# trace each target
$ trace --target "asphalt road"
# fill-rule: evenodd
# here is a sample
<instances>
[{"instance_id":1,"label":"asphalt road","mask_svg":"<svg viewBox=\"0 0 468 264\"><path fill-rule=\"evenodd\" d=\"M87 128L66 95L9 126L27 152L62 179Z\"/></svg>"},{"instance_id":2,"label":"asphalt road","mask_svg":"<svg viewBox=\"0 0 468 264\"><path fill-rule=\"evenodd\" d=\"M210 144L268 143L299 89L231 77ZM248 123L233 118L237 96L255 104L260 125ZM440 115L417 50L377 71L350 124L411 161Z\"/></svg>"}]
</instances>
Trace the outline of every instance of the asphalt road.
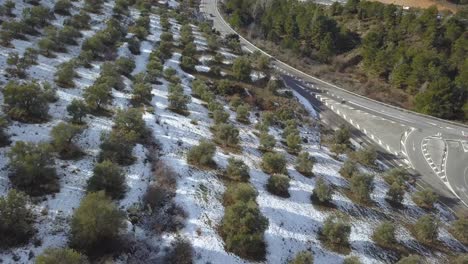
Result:
<instances>
[{"instance_id":1,"label":"asphalt road","mask_svg":"<svg viewBox=\"0 0 468 264\"><path fill-rule=\"evenodd\" d=\"M395 137L395 132L389 128L389 132L382 131L372 140L376 143L384 143L380 145L391 145L393 149L399 149L401 153L392 153L399 158L407 160L407 164L420 174L422 182L431 186L441 195L449 199L456 197L468 207L468 149L462 148L462 143L468 144L468 126L423 115L378 102L374 100L349 92L335 85L311 76L280 61L254 45L246 39L240 36L241 43L244 49L251 52L258 50L271 58L271 64L285 79L289 78L289 86L297 91L307 89L329 100L346 104L354 109L388 121L388 125L395 123L410 127L411 131L401 131L401 146L396 146L396 142L386 142L387 138ZM201 0L200 9L206 18L213 21L213 27L223 35L236 33L223 18L218 9L218 0ZM430 137L437 137L447 142L446 153L424 153L423 142ZM445 171L441 173L434 170L434 166L431 162L431 155L437 156L446 155L446 164ZM377 129L381 124L374 122L367 122L369 127ZM402 161L395 161L400 166ZM305 97L310 100L311 96ZM367 131L362 127L363 132ZM316 99L313 103L317 104Z\"/></svg>"}]
</instances>

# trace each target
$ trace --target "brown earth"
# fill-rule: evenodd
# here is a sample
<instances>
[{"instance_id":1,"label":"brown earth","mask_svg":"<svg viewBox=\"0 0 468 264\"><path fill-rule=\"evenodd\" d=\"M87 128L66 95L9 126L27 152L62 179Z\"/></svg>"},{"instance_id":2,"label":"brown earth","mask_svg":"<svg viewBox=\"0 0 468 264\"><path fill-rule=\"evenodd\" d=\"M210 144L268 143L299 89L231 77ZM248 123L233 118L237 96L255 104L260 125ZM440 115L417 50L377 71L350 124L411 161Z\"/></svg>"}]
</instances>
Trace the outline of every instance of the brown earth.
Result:
<instances>
[{"instance_id":1,"label":"brown earth","mask_svg":"<svg viewBox=\"0 0 468 264\"><path fill-rule=\"evenodd\" d=\"M371 0L374 1L378 1L387 4L392 4L392 3L396 5L412 7L427 8L433 5L436 5L439 10L449 10L453 12L457 12L458 8L457 5L449 3L445 1L435 0Z\"/></svg>"}]
</instances>

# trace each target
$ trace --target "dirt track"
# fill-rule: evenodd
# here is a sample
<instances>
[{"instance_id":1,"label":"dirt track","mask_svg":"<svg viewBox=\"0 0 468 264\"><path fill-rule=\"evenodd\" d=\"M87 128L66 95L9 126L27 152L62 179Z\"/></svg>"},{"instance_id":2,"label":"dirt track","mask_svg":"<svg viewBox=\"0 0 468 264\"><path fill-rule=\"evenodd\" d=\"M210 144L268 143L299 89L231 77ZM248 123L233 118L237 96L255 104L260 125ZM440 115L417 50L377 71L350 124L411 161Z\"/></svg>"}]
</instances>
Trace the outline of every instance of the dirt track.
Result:
<instances>
[{"instance_id":1,"label":"dirt track","mask_svg":"<svg viewBox=\"0 0 468 264\"><path fill-rule=\"evenodd\" d=\"M392 3L397 5L413 7L427 8L433 5L437 6L439 10L449 10L454 12L458 11L456 5L448 3L444 1L426 0L372 0L374 1L378 1L383 3L390 4Z\"/></svg>"}]
</instances>

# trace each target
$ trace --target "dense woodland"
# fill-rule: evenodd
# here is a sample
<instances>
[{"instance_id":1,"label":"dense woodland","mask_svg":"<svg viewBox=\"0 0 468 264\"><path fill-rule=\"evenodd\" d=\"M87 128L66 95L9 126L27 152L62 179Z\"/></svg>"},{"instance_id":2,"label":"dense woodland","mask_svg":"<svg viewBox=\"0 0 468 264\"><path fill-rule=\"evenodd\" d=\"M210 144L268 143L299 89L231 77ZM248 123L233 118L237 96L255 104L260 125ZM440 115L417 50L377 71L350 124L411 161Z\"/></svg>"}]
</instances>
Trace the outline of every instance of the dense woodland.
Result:
<instances>
[{"instance_id":1,"label":"dense woodland","mask_svg":"<svg viewBox=\"0 0 468 264\"><path fill-rule=\"evenodd\" d=\"M367 78L376 79L404 92L408 97L414 110L441 118L468 121L468 37L466 11L461 11L456 14L440 14L435 7L424 10L415 9L405 10L394 5L386 5L376 2L350 0L344 5L335 3L329 7L308 2L289 0L256 1L252 0L226 0L224 10L229 15L231 24L240 28L247 28L257 33L259 37L291 50L299 57L306 56L321 63L330 63L337 56L350 54L353 59L348 60L342 67L350 67L365 74Z\"/></svg>"}]
</instances>

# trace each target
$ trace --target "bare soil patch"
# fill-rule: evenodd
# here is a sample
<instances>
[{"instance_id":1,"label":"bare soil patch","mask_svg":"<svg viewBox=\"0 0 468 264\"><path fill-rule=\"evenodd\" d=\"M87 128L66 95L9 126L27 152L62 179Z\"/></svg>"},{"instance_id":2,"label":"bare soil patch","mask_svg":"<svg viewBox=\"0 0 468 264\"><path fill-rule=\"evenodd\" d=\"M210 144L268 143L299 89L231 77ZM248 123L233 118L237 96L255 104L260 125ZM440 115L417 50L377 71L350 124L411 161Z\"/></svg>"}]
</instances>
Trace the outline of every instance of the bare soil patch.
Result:
<instances>
[{"instance_id":1,"label":"bare soil patch","mask_svg":"<svg viewBox=\"0 0 468 264\"><path fill-rule=\"evenodd\" d=\"M393 4L403 6L412 7L423 8L427 8L433 5L436 5L439 10L449 10L453 12L457 12L459 10L458 9L457 5L449 3L445 1L429 0L371 0L381 2L387 4Z\"/></svg>"}]
</instances>

